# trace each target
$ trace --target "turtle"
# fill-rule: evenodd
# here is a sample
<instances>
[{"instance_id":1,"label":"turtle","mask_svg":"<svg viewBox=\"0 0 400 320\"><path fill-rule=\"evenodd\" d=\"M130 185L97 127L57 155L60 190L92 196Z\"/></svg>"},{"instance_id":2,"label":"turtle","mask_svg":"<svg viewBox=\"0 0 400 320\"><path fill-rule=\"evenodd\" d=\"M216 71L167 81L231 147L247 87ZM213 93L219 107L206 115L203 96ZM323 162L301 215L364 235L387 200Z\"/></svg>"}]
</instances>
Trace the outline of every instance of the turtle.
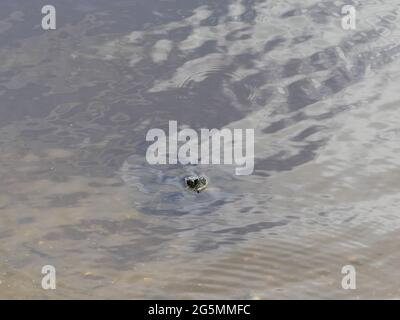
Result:
<instances>
[{"instance_id":1,"label":"turtle","mask_svg":"<svg viewBox=\"0 0 400 320\"><path fill-rule=\"evenodd\" d=\"M234 202L241 193L243 187L242 176L235 176L233 168L223 165L207 165L199 166L175 164L155 165L148 164L144 156L137 154L132 154L124 162L118 173L125 185L129 188L132 205L138 210L144 213L163 215L197 214L208 213L230 202ZM196 183L196 178L199 179ZM259 183L257 187L259 190Z\"/></svg>"},{"instance_id":2,"label":"turtle","mask_svg":"<svg viewBox=\"0 0 400 320\"><path fill-rule=\"evenodd\" d=\"M201 176L193 175L195 176L191 176L185 177L185 185L190 189L199 193L207 188L208 184L208 180L205 176Z\"/></svg>"}]
</instances>

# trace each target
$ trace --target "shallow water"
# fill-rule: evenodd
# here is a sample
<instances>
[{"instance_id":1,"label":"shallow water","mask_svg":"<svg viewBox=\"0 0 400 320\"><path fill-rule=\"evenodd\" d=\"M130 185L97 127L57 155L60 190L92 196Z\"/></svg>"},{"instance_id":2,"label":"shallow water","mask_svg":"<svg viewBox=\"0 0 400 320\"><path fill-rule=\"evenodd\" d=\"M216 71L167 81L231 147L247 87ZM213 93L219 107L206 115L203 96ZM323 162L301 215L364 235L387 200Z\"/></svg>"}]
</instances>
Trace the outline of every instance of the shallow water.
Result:
<instances>
[{"instance_id":1,"label":"shallow water","mask_svg":"<svg viewBox=\"0 0 400 320\"><path fill-rule=\"evenodd\" d=\"M400 71L399 1L352 1L357 10L357 30L342 30L340 9L347 1L144 1L51 1L57 11L57 30L41 30L41 1L7 1L2 2L0 16L0 274L0 298L129 298L273 298L400 298L398 270L400 255L397 249L399 234L400 97L397 81ZM230 166L148 165L145 158L147 131L152 128L168 129L168 120L175 120L183 128L255 128L255 172L249 176L236 176ZM205 173L211 181L208 190L199 194L187 192L182 183L183 177L193 173ZM41 289L41 267L50 264L57 269L57 290ZM357 270L357 290L343 290L341 268L349 263Z\"/></svg>"}]
</instances>

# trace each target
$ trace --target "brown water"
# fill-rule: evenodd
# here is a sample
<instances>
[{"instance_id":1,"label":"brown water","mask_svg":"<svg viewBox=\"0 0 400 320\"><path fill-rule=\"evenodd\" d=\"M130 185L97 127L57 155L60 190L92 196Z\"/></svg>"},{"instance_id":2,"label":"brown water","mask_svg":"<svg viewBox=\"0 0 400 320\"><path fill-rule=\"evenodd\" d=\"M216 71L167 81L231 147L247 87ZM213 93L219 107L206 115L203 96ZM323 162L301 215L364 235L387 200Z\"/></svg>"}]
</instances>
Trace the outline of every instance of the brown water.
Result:
<instances>
[{"instance_id":1,"label":"brown water","mask_svg":"<svg viewBox=\"0 0 400 320\"><path fill-rule=\"evenodd\" d=\"M41 1L7 1L1 3L0 21L0 298L98 299L183 298L291 298L400 298L400 254L397 249L400 225L399 205L400 125L398 78L400 73L399 2L395 1L352 1L357 10L357 30L348 31L341 29L341 1L88 1L51 1L57 11L57 31L41 30ZM249 176L237 176L226 166L149 166L144 157L148 144L144 138L149 128L168 128L168 120L175 120L184 128L255 128L255 172ZM210 177L210 189L200 195L189 193L182 187L181 178L199 170ZM41 267L50 264L57 269L57 290L41 289ZM342 290L342 266L352 264L357 270L357 290Z\"/></svg>"}]
</instances>

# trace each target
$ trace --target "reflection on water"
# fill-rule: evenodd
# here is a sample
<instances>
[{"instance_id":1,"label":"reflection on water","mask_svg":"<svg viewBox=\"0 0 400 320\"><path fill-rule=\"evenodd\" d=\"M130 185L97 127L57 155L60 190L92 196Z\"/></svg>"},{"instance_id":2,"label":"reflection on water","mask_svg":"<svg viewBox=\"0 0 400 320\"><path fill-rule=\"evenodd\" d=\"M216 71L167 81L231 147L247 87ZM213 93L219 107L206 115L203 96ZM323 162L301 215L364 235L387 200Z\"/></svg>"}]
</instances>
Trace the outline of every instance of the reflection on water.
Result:
<instances>
[{"instance_id":1,"label":"reflection on water","mask_svg":"<svg viewBox=\"0 0 400 320\"><path fill-rule=\"evenodd\" d=\"M400 258L396 246L400 226L398 181L400 128L399 95L396 80L400 74L399 5L396 1L354 1L358 15L357 30L347 31L340 27L342 1L228 1L217 3L210 1L115 2L87 1L52 1L57 10L57 30L45 32L40 28L40 1L4 1L0 15L0 229L0 298L399 298L399 281L396 273ZM169 119L196 130L203 128L254 128L256 157L254 175L237 177L228 166L150 166L145 162L146 133L151 127L167 130ZM181 178L192 173L208 175L210 189L197 195L184 190ZM52 264L57 268L57 291L41 290L41 266ZM357 272L357 291L341 290L341 267L347 264L355 265Z\"/></svg>"}]
</instances>

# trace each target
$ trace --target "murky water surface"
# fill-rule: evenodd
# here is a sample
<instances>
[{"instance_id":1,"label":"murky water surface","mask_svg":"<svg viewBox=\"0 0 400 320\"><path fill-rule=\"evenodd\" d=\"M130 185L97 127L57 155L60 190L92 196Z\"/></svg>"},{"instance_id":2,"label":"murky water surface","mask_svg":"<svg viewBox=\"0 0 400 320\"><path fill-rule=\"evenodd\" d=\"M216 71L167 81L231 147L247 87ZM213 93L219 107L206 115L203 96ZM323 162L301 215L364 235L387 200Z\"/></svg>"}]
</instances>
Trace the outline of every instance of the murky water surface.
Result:
<instances>
[{"instance_id":1,"label":"murky water surface","mask_svg":"<svg viewBox=\"0 0 400 320\"><path fill-rule=\"evenodd\" d=\"M341 26L341 7L350 1L148 1L55 1L51 1L57 11L57 30L43 31L41 27L41 1L6 0L0 7L0 298L128 298L400 298L399 254L400 206L400 97L398 80L400 75L400 3L396 0L352 1L357 10L357 30L343 30ZM168 120L176 120L181 128L255 128L255 172L249 176L238 176L227 166L149 166L145 160L147 131L152 128L168 129ZM187 192L182 185L182 177L193 173L205 173L210 179L210 189L199 194ZM57 271L57 290L41 290L41 267L54 264ZM349 263L357 269L357 290L343 290L341 268Z\"/></svg>"}]
</instances>

